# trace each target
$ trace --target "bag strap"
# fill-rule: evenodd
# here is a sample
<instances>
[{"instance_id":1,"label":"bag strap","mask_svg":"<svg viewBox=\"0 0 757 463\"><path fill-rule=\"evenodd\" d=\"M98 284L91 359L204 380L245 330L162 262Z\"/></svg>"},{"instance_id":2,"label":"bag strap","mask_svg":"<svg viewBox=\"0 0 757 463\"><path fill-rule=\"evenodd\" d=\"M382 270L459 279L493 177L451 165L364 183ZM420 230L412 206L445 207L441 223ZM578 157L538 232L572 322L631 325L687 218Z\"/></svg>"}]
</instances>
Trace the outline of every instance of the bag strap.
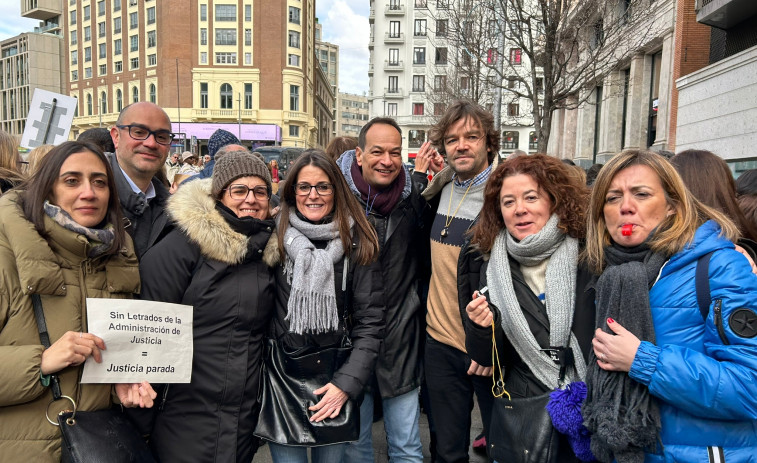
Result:
<instances>
[{"instance_id":1,"label":"bag strap","mask_svg":"<svg viewBox=\"0 0 757 463\"><path fill-rule=\"evenodd\" d=\"M51 346L49 335L47 329L40 295L34 292L31 296L35 317L41 342L44 348L47 349ZM53 400L59 400L62 396L59 380L57 374L49 374L50 385L53 395Z\"/></svg>"},{"instance_id":2,"label":"bag strap","mask_svg":"<svg viewBox=\"0 0 757 463\"><path fill-rule=\"evenodd\" d=\"M709 265L711 256L716 251L712 251L703 255L698 259L695 274L695 289L697 301L702 318L706 321L712 300L711 298L709 278Z\"/></svg>"}]
</instances>

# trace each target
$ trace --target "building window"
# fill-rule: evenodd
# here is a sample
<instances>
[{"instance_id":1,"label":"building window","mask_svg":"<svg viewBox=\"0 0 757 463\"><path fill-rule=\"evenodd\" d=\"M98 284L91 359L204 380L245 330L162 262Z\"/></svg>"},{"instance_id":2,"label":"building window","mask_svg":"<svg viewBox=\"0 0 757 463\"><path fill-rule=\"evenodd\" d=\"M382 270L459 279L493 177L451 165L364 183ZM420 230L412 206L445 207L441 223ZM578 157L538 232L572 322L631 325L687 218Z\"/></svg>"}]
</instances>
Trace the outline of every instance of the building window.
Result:
<instances>
[{"instance_id":1,"label":"building window","mask_svg":"<svg viewBox=\"0 0 757 463\"><path fill-rule=\"evenodd\" d=\"M200 7L200 21L207 21L207 5L205 4L201 4Z\"/></svg>"},{"instance_id":2,"label":"building window","mask_svg":"<svg viewBox=\"0 0 757 463\"><path fill-rule=\"evenodd\" d=\"M517 78L513 76L509 76L507 79L507 88L510 89L516 89L517 87Z\"/></svg>"},{"instance_id":3,"label":"building window","mask_svg":"<svg viewBox=\"0 0 757 463\"><path fill-rule=\"evenodd\" d=\"M508 106L508 116L511 117L518 117L519 115L519 104L517 103L509 103Z\"/></svg>"},{"instance_id":4,"label":"building window","mask_svg":"<svg viewBox=\"0 0 757 463\"><path fill-rule=\"evenodd\" d=\"M91 47L86 47L84 50L84 61L86 62L90 62L92 58L91 53Z\"/></svg>"},{"instance_id":5,"label":"building window","mask_svg":"<svg viewBox=\"0 0 757 463\"><path fill-rule=\"evenodd\" d=\"M427 0L415 0L415 8L427 8Z\"/></svg>"},{"instance_id":6,"label":"building window","mask_svg":"<svg viewBox=\"0 0 757 463\"><path fill-rule=\"evenodd\" d=\"M84 41L90 41L91 39L91 27L89 26L85 26L83 29L84 37Z\"/></svg>"},{"instance_id":7,"label":"building window","mask_svg":"<svg viewBox=\"0 0 757 463\"><path fill-rule=\"evenodd\" d=\"M416 65L424 65L426 62L426 51L425 47L414 47L413 56L413 64Z\"/></svg>"},{"instance_id":8,"label":"building window","mask_svg":"<svg viewBox=\"0 0 757 463\"><path fill-rule=\"evenodd\" d=\"M538 94L542 94L544 91L544 79L541 77L537 77L535 80L535 92Z\"/></svg>"},{"instance_id":9,"label":"building window","mask_svg":"<svg viewBox=\"0 0 757 463\"><path fill-rule=\"evenodd\" d=\"M388 86L387 93L399 93L398 80L398 76L389 76L388 79Z\"/></svg>"},{"instance_id":10,"label":"building window","mask_svg":"<svg viewBox=\"0 0 757 463\"><path fill-rule=\"evenodd\" d=\"M139 58L137 57L133 58L131 58L130 63L130 69L138 69L139 67Z\"/></svg>"},{"instance_id":11,"label":"building window","mask_svg":"<svg viewBox=\"0 0 757 463\"><path fill-rule=\"evenodd\" d=\"M151 7L147 9L147 23L148 25L153 24L156 22L156 18L155 7Z\"/></svg>"},{"instance_id":12,"label":"building window","mask_svg":"<svg viewBox=\"0 0 757 463\"><path fill-rule=\"evenodd\" d=\"M426 36L427 21L426 19L415 19L414 24L414 36Z\"/></svg>"},{"instance_id":13,"label":"building window","mask_svg":"<svg viewBox=\"0 0 757 463\"><path fill-rule=\"evenodd\" d=\"M408 147L413 148L418 148L422 145L425 140L425 130L408 130Z\"/></svg>"},{"instance_id":14,"label":"building window","mask_svg":"<svg viewBox=\"0 0 757 463\"><path fill-rule=\"evenodd\" d=\"M421 92L425 91L425 76L423 75L413 75L412 84L412 91L415 92Z\"/></svg>"},{"instance_id":15,"label":"building window","mask_svg":"<svg viewBox=\"0 0 757 463\"><path fill-rule=\"evenodd\" d=\"M288 57L288 61L290 66L298 67L300 66L299 55L293 54L289 54Z\"/></svg>"},{"instance_id":16,"label":"building window","mask_svg":"<svg viewBox=\"0 0 757 463\"><path fill-rule=\"evenodd\" d=\"M519 133L516 131L508 131L503 133L502 138L501 144L503 149L509 150L513 150L518 149L519 137Z\"/></svg>"},{"instance_id":17,"label":"building window","mask_svg":"<svg viewBox=\"0 0 757 463\"><path fill-rule=\"evenodd\" d=\"M440 19L436 21L436 36L439 37L446 37L448 32L448 19Z\"/></svg>"},{"instance_id":18,"label":"building window","mask_svg":"<svg viewBox=\"0 0 757 463\"><path fill-rule=\"evenodd\" d=\"M200 83L200 108L204 109L208 108L208 83Z\"/></svg>"},{"instance_id":19,"label":"building window","mask_svg":"<svg viewBox=\"0 0 757 463\"><path fill-rule=\"evenodd\" d=\"M200 31L200 44L203 45L207 45L207 28L201 28Z\"/></svg>"},{"instance_id":20,"label":"building window","mask_svg":"<svg viewBox=\"0 0 757 463\"><path fill-rule=\"evenodd\" d=\"M134 86L133 88L132 86L132 103L136 103L139 102L139 92L138 87Z\"/></svg>"},{"instance_id":21,"label":"building window","mask_svg":"<svg viewBox=\"0 0 757 463\"><path fill-rule=\"evenodd\" d=\"M101 0L97 2L98 16L102 16L105 15L105 1L103 0Z\"/></svg>"},{"instance_id":22,"label":"building window","mask_svg":"<svg viewBox=\"0 0 757 463\"><path fill-rule=\"evenodd\" d=\"M253 109L252 108L252 89L253 87L251 83L245 83L244 86L244 109L249 110Z\"/></svg>"},{"instance_id":23,"label":"building window","mask_svg":"<svg viewBox=\"0 0 757 463\"><path fill-rule=\"evenodd\" d=\"M387 116L394 116L396 117L398 113L398 104L396 103L388 103L387 106Z\"/></svg>"},{"instance_id":24,"label":"building window","mask_svg":"<svg viewBox=\"0 0 757 463\"><path fill-rule=\"evenodd\" d=\"M236 45L236 29L219 28L215 30L215 45Z\"/></svg>"},{"instance_id":25,"label":"building window","mask_svg":"<svg viewBox=\"0 0 757 463\"><path fill-rule=\"evenodd\" d=\"M422 116L424 113L424 103L413 103L412 108L412 114L415 116Z\"/></svg>"},{"instance_id":26,"label":"building window","mask_svg":"<svg viewBox=\"0 0 757 463\"><path fill-rule=\"evenodd\" d=\"M116 89L116 111L120 113L122 111L123 107L122 91L120 89Z\"/></svg>"},{"instance_id":27,"label":"building window","mask_svg":"<svg viewBox=\"0 0 757 463\"><path fill-rule=\"evenodd\" d=\"M85 79L93 78L92 77L92 68L90 67L86 67L84 71L85 71Z\"/></svg>"},{"instance_id":28,"label":"building window","mask_svg":"<svg viewBox=\"0 0 757 463\"><path fill-rule=\"evenodd\" d=\"M122 61L115 61L114 64L114 72L122 72Z\"/></svg>"},{"instance_id":29,"label":"building window","mask_svg":"<svg viewBox=\"0 0 757 463\"><path fill-rule=\"evenodd\" d=\"M300 106L299 103L299 86L295 85L290 85L290 102L289 106L291 111L299 111Z\"/></svg>"},{"instance_id":30,"label":"building window","mask_svg":"<svg viewBox=\"0 0 757 463\"><path fill-rule=\"evenodd\" d=\"M155 47L156 45L156 32L157 31L153 30L147 32L147 44L148 48Z\"/></svg>"},{"instance_id":31,"label":"building window","mask_svg":"<svg viewBox=\"0 0 757 463\"><path fill-rule=\"evenodd\" d=\"M98 38L100 38L105 37L106 33L106 24L105 22L102 22L98 23Z\"/></svg>"},{"instance_id":32,"label":"building window","mask_svg":"<svg viewBox=\"0 0 757 463\"><path fill-rule=\"evenodd\" d=\"M78 11L74 10L70 12L70 22L69 20L70 25L74 25L77 24L77 12Z\"/></svg>"},{"instance_id":33,"label":"building window","mask_svg":"<svg viewBox=\"0 0 757 463\"><path fill-rule=\"evenodd\" d=\"M437 0L437 9L448 9L449 7L449 0Z\"/></svg>"},{"instance_id":34,"label":"building window","mask_svg":"<svg viewBox=\"0 0 757 463\"><path fill-rule=\"evenodd\" d=\"M122 40L120 39L116 39L114 42L114 55L121 55L122 51Z\"/></svg>"},{"instance_id":35,"label":"building window","mask_svg":"<svg viewBox=\"0 0 757 463\"><path fill-rule=\"evenodd\" d=\"M138 40L138 36L134 35L130 37L130 50L131 52L138 51L138 46L139 42Z\"/></svg>"},{"instance_id":36,"label":"building window","mask_svg":"<svg viewBox=\"0 0 757 463\"><path fill-rule=\"evenodd\" d=\"M99 67L99 75L102 75L100 76L107 74L107 65L105 64L100 64Z\"/></svg>"},{"instance_id":37,"label":"building window","mask_svg":"<svg viewBox=\"0 0 757 463\"><path fill-rule=\"evenodd\" d=\"M510 51L510 64L513 65L521 65L522 63L522 50L519 48L511 48Z\"/></svg>"},{"instance_id":38,"label":"building window","mask_svg":"<svg viewBox=\"0 0 757 463\"><path fill-rule=\"evenodd\" d=\"M447 63L447 48L437 48L435 52L435 64L438 65L446 65Z\"/></svg>"},{"instance_id":39,"label":"building window","mask_svg":"<svg viewBox=\"0 0 757 463\"><path fill-rule=\"evenodd\" d=\"M87 115L90 116L91 116L93 112L92 101L92 96L91 94L87 94L86 97L87 111Z\"/></svg>"},{"instance_id":40,"label":"building window","mask_svg":"<svg viewBox=\"0 0 757 463\"><path fill-rule=\"evenodd\" d=\"M83 19L86 21L90 20L91 16L90 10L91 12L91 10L89 5L87 5L83 7Z\"/></svg>"},{"instance_id":41,"label":"building window","mask_svg":"<svg viewBox=\"0 0 757 463\"><path fill-rule=\"evenodd\" d=\"M71 81L77 81L78 79L78 72L77 70L73 70L72 72L71 70Z\"/></svg>"},{"instance_id":42,"label":"building window","mask_svg":"<svg viewBox=\"0 0 757 463\"><path fill-rule=\"evenodd\" d=\"M121 17L116 17L118 18L114 18L114 29L112 33L117 34L121 33L122 29L122 24Z\"/></svg>"},{"instance_id":43,"label":"building window","mask_svg":"<svg viewBox=\"0 0 757 463\"><path fill-rule=\"evenodd\" d=\"M245 45L247 46L251 46L252 39L251 38L251 29L245 29Z\"/></svg>"},{"instance_id":44,"label":"building window","mask_svg":"<svg viewBox=\"0 0 757 463\"><path fill-rule=\"evenodd\" d=\"M152 103L157 103L156 89L156 85L151 83L149 87L149 101Z\"/></svg>"},{"instance_id":45,"label":"building window","mask_svg":"<svg viewBox=\"0 0 757 463\"><path fill-rule=\"evenodd\" d=\"M74 50L72 51L71 52L71 61L72 65L77 65L78 63L78 50Z\"/></svg>"},{"instance_id":46,"label":"building window","mask_svg":"<svg viewBox=\"0 0 757 463\"><path fill-rule=\"evenodd\" d=\"M487 63L488 65L492 65L496 64L497 60L497 50L493 48L491 48L487 50Z\"/></svg>"},{"instance_id":47,"label":"building window","mask_svg":"<svg viewBox=\"0 0 757 463\"><path fill-rule=\"evenodd\" d=\"M295 125L289 125L289 136L292 137L299 137L299 126Z\"/></svg>"},{"instance_id":48,"label":"building window","mask_svg":"<svg viewBox=\"0 0 757 463\"><path fill-rule=\"evenodd\" d=\"M437 75L435 76L434 77L434 91L442 91L446 89L447 76L443 75Z\"/></svg>"},{"instance_id":49,"label":"building window","mask_svg":"<svg viewBox=\"0 0 757 463\"><path fill-rule=\"evenodd\" d=\"M294 48L300 48L300 33L296 31L291 31L291 29L288 33L288 46Z\"/></svg>"},{"instance_id":50,"label":"building window","mask_svg":"<svg viewBox=\"0 0 757 463\"><path fill-rule=\"evenodd\" d=\"M463 91L468 91L470 88L470 84L471 80L469 76L464 76L460 78L460 89Z\"/></svg>"},{"instance_id":51,"label":"building window","mask_svg":"<svg viewBox=\"0 0 757 463\"><path fill-rule=\"evenodd\" d=\"M99 58L102 59L106 58L106 47L107 47L106 43L102 43L98 44L99 53L98 54Z\"/></svg>"},{"instance_id":52,"label":"building window","mask_svg":"<svg viewBox=\"0 0 757 463\"><path fill-rule=\"evenodd\" d=\"M434 116L439 116L443 115L446 110L446 105L443 103L434 103L433 109L434 113Z\"/></svg>"},{"instance_id":53,"label":"building window","mask_svg":"<svg viewBox=\"0 0 757 463\"><path fill-rule=\"evenodd\" d=\"M248 52L244 54L244 63L247 65L251 65L252 63L251 64L252 58L251 60L252 54Z\"/></svg>"},{"instance_id":54,"label":"building window","mask_svg":"<svg viewBox=\"0 0 757 463\"><path fill-rule=\"evenodd\" d=\"M398 21L390 21L389 36L391 38L399 38L400 36L400 22Z\"/></svg>"},{"instance_id":55,"label":"building window","mask_svg":"<svg viewBox=\"0 0 757 463\"><path fill-rule=\"evenodd\" d=\"M77 30L76 32L75 30L70 32L70 43L71 45L75 45L78 43L77 38Z\"/></svg>"},{"instance_id":56,"label":"building window","mask_svg":"<svg viewBox=\"0 0 757 463\"><path fill-rule=\"evenodd\" d=\"M236 21L236 5L232 4L220 5L215 5L215 20L220 22L224 21L227 22L231 22Z\"/></svg>"},{"instance_id":57,"label":"building window","mask_svg":"<svg viewBox=\"0 0 757 463\"><path fill-rule=\"evenodd\" d=\"M390 0L389 5L389 9L392 10L400 10L401 8L400 0Z\"/></svg>"},{"instance_id":58,"label":"building window","mask_svg":"<svg viewBox=\"0 0 757 463\"><path fill-rule=\"evenodd\" d=\"M233 95L232 86L227 83L223 83L220 88L220 103L222 109L233 109Z\"/></svg>"},{"instance_id":59,"label":"building window","mask_svg":"<svg viewBox=\"0 0 757 463\"><path fill-rule=\"evenodd\" d=\"M237 64L237 56L236 52L219 52L215 54L215 64Z\"/></svg>"},{"instance_id":60,"label":"building window","mask_svg":"<svg viewBox=\"0 0 757 463\"><path fill-rule=\"evenodd\" d=\"M200 63L203 64L207 64L207 52L201 52L200 55Z\"/></svg>"},{"instance_id":61,"label":"building window","mask_svg":"<svg viewBox=\"0 0 757 463\"><path fill-rule=\"evenodd\" d=\"M138 13L136 12L131 12L133 13L129 13L129 27L130 29L134 29L138 28Z\"/></svg>"},{"instance_id":62,"label":"building window","mask_svg":"<svg viewBox=\"0 0 757 463\"><path fill-rule=\"evenodd\" d=\"M395 49L393 48L394 49L389 49L389 57L388 64L391 66L398 66L399 64L399 49Z\"/></svg>"},{"instance_id":63,"label":"building window","mask_svg":"<svg viewBox=\"0 0 757 463\"><path fill-rule=\"evenodd\" d=\"M148 56L148 66L153 66L157 65L157 55L155 54L151 54L149 55Z\"/></svg>"},{"instance_id":64,"label":"building window","mask_svg":"<svg viewBox=\"0 0 757 463\"><path fill-rule=\"evenodd\" d=\"M250 21L252 20L252 16L251 9L252 11L251 5L245 5L245 21L249 22Z\"/></svg>"},{"instance_id":65,"label":"building window","mask_svg":"<svg viewBox=\"0 0 757 463\"><path fill-rule=\"evenodd\" d=\"M533 131L529 133L529 150L537 150L538 148L538 137L535 131L534 133Z\"/></svg>"},{"instance_id":66,"label":"building window","mask_svg":"<svg viewBox=\"0 0 757 463\"><path fill-rule=\"evenodd\" d=\"M300 9L296 7L290 6L289 9L288 18L289 22L295 24L299 25L300 23Z\"/></svg>"},{"instance_id":67,"label":"building window","mask_svg":"<svg viewBox=\"0 0 757 463\"><path fill-rule=\"evenodd\" d=\"M103 114L107 113L107 96L105 92L103 90L100 95L100 113Z\"/></svg>"},{"instance_id":68,"label":"building window","mask_svg":"<svg viewBox=\"0 0 757 463\"><path fill-rule=\"evenodd\" d=\"M116 11L120 11L121 9L121 0L113 0L113 10Z\"/></svg>"}]
</instances>

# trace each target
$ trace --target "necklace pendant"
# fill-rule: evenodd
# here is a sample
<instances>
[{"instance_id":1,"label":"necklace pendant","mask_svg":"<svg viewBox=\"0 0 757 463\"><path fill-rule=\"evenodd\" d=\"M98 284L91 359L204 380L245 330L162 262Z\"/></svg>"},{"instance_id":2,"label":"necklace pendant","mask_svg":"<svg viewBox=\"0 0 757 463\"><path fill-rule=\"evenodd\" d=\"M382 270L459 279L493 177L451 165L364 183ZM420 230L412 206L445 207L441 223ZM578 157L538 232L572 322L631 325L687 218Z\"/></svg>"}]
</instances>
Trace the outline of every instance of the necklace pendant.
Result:
<instances>
[{"instance_id":1,"label":"necklace pendant","mask_svg":"<svg viewBox=\"0 0 757 463\"><path fill-rule=\"evenodd\" d=\"M445 227L441 230L440 234L442 238L446 238L448 235L448 229L449 228Z\"/></svg>"}]
</instances>

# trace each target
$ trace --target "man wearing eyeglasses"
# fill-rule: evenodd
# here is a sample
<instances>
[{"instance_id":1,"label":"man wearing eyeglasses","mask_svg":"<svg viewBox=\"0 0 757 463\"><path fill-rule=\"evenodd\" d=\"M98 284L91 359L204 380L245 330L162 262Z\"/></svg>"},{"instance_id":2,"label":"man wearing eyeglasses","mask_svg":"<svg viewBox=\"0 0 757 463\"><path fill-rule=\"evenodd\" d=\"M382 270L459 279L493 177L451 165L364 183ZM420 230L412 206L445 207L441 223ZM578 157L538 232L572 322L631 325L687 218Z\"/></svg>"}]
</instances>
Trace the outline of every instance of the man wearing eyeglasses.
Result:
<instances>
[{"instance_id":1,"label":"man wearing eyeglasses","mask_svg":"<svg viewBox=\"0 0 757 463\"><path fill-rule=\"evenodd\" d=\"M113 170L120 201L125 216L127 220L126 229L133 239L136 252L139 258L161 238L168 221L164 208L169 192L156 175L164 166L174 135L171 131L171 122L165 111L157 105L147 102L139 102L127 106L121 111L115 125L110 132L116 149L115 153L107 153Z\"/></svg>"}]
</instances>

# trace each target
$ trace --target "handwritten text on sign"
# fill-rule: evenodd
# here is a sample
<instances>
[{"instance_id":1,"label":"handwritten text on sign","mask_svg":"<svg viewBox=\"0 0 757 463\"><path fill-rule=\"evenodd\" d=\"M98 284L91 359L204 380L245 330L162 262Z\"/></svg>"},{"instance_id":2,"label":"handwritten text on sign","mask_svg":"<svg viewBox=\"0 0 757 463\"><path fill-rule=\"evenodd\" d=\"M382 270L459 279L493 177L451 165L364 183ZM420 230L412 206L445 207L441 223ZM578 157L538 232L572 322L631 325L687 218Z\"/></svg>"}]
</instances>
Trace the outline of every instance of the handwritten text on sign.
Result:
<instances>
[{"instance_id":1,"label":"handwritten text on sign","mask_svg":"<svg viewBox=\"0 0 757 463\"><path fill-rule=\"evenodd\" d=\"M137 300L87 298L88 329L91 333L104 339L106 350L102 352L102 363L97 363L89 357L84 366L81 383L131 383L145 380L151 383L190 383L193 349L192 320L192 306Z\"/></svg>"}]
</instances>

